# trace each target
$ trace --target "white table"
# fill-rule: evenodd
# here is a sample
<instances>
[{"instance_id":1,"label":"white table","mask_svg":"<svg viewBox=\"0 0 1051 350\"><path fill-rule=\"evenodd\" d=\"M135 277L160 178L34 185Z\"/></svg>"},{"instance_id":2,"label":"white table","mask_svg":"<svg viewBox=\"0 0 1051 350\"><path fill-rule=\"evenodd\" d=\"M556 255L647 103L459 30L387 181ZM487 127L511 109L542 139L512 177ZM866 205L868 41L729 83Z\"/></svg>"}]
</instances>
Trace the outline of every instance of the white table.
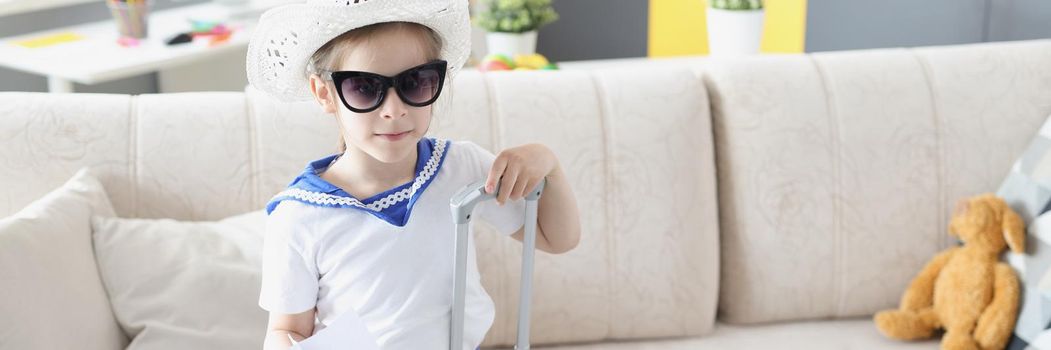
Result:
<instances>
[{"instance_id":1,"label":"white table","mask_svg":"<svg viewBox=\"0 0 1051 350\"><path fill-rule=\"evenodd\" d=\"M48 77L49 92L73 92L73 82L92 84L139 75L194 62L216 58L246 49L255 20L231 19L227 8L213 3L206 3L151 12L148 22L148 37L141 40L138 46L124 47L117 43L118 34L115 22L110 20L69 27L59 28L0 39L0 66ZM197 38L193 42L170 46L165 45L165 41L178 33L191 31L191 19L221 19L228 25L238 27L226 42L208 48L208 38ZM12 42L61 32L74 32L85 37L81 40L28 49ZM98 6L105 6L104 2L99 2Z\"/></svg>"}]
</instances>

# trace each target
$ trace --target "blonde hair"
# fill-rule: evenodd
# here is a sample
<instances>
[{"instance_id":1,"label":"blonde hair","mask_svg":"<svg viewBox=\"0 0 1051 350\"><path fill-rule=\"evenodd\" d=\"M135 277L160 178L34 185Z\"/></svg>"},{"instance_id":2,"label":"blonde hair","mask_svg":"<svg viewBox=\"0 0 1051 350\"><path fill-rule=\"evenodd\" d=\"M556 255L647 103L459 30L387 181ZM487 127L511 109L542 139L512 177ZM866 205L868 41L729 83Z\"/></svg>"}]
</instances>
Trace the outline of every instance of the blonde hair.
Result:
<instances>
[{"instance_id":1,"label":"blonde hair","mask_svg":"<svg viewBox=\"0 0 1051 350\"><path fill-rule=\"evenodd\" d=\"M346 32L334 38L323 45L313 54L308 62L307 70L308 74L322 75L324 71L333 71L338 69L337 65L343 61L349 51L356 45L382 32L408 30L418 34L425 47L426 59L431 60L439 58L443 45L442 39L435 31L428 27L420 24L409 22L381 22L357 28ZM340 134L337 148L340 154L346 151L346 142ZM447 99L444 92L439 98L432 110L432 115L439 109L438 105L445 104L440 102Z\"/></svg>"}]
</instances>

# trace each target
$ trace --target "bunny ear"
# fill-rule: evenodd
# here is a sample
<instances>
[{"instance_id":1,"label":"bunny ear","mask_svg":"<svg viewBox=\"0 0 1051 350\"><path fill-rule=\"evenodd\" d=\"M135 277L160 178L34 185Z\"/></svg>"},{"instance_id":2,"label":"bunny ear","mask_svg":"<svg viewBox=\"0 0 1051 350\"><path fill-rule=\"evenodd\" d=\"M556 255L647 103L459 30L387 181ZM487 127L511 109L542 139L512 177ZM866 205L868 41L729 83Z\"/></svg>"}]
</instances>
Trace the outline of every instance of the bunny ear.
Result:
<instances>
[{"instance_id":1,"label":"bunny ear","mask_svg":"<svg viewBox=\"0 0 1051 350\"><path fill-rule=\"evenodd\" d=\"M1020 216L1005 203L1002 203L1001 220L1004 238L1007 244L1013 252L1021 254L1025 252L1025 235L1024 224Z\"/></svg>"}]
</instances>

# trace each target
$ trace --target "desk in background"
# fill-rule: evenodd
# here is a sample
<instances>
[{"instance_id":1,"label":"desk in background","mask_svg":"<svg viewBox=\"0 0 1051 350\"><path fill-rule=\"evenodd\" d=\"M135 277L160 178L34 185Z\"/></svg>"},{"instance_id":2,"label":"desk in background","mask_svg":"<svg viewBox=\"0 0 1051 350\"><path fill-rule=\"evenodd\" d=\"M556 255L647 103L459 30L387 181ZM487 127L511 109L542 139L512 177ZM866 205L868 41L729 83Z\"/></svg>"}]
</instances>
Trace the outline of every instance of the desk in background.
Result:
<instances>
[{"instance_id":1,"label":"desk in background","mask_svg":"<svg viewBox=\"0 0 1051 350\"><path fill-rule=\"evenodd\" d=\"M244 60L248 42L256 19L229 19L229 8L213 3L206 3L151 12L148 22L148 37L141 40L138 46L124 47L117 43L118 34L115 21L109 20L25 34L0 39L0 66L47 77L49 92L73 92L73 83L94 84L158 71L159 92L171 92L195 90L228 90L241 91L247 83ZM207 39L197 39L190 43L171 46L164 44L168 38L191 29L190 19L221 19L228 25L236 28L228 40L209 48ZM82 39L33 48L17 45L16 42L61 33L75 33Z\"/></svg>"}]
</instances>

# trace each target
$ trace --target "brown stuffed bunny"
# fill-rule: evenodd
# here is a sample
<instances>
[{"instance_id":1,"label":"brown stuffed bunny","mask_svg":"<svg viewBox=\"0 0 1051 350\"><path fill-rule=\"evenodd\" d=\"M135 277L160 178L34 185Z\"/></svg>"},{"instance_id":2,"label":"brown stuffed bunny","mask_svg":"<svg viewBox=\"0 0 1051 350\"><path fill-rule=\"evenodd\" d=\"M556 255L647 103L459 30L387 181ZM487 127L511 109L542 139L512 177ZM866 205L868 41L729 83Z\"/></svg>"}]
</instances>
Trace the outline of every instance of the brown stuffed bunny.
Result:
<instances>
[{"instance_id":1,"label":"brown stuffed bunny","mask_svg":"<svg viewBox=\"0 0 1051 350\"><path fill-rule=\"evenodd\" d=\"M949 232L958 236L965 244L947 249L934 257L913 280L903 295L899 309L879 312L874 317L878 329L887 337L905 340L913 340L933 337L935 329L944 329L945 333L941 343L941 349L1004 349L1016 322L1019 297L1019 283L1015 272L1009 265L999 262L999 256L1006 244L1016 253L1024 253L1024 226L1020 216L1001 199L990 193L959 201L949 225Z\"/></svg>"}]
</instances>

